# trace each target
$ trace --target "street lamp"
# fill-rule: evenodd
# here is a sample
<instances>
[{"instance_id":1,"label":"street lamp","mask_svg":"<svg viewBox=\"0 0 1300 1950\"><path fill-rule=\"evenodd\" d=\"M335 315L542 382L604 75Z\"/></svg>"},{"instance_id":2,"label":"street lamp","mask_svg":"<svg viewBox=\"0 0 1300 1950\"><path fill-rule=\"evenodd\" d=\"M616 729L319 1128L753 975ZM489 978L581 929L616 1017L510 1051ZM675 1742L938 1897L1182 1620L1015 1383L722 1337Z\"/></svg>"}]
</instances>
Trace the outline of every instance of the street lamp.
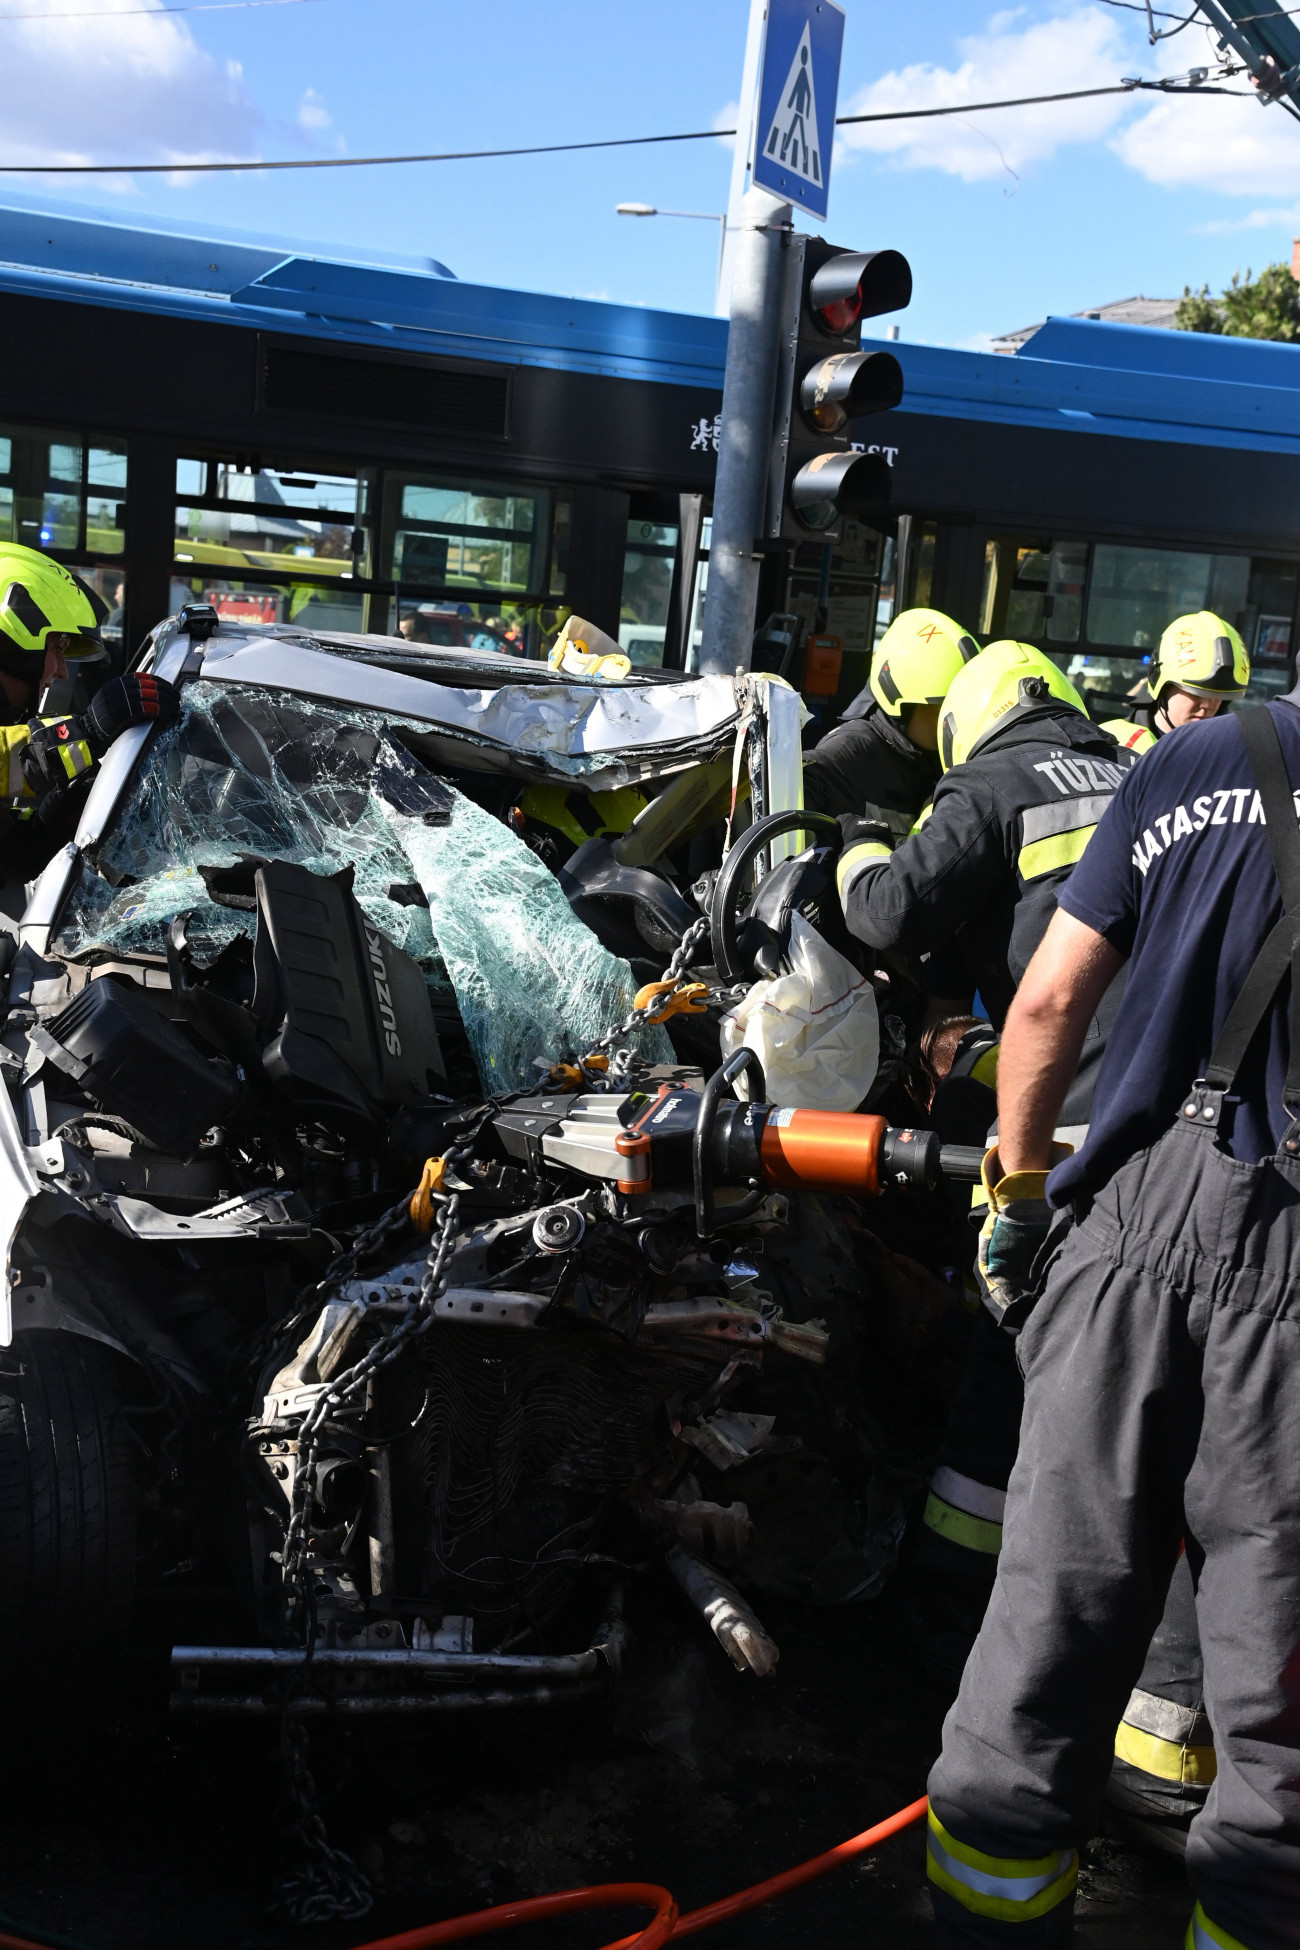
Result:
<instances>
[{"instance_id":1,"label":"street lamp","mask_svg":"<svg viewBox=\"0 0 1300 1950\"><path fill-rule=\"evenodd\" d=\"M716 222L720 225L719 259L719 277L721 273L723 256L725 249L727 225L726 213L708 213L665 210L642 203L627 202L616 205L616 214L637 217L652 217L659 216Z\"/></svg>"}]
</instances>

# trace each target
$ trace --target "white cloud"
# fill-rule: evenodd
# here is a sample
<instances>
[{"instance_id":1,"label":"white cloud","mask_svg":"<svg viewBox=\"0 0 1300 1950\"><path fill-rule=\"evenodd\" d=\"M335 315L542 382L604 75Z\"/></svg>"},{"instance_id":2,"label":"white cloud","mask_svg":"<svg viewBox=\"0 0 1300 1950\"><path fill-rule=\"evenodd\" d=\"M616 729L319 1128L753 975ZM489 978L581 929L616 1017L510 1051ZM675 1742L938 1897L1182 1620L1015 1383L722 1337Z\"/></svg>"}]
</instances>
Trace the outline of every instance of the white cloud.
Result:
<instances>
[{"instance_id":1,"label":"white cloud","mask_svg":"<svg viewBox=\"0 0 1300 1950\"><path fill-rule=\"evenodd\" d=\"M91 163L139 161L178 163L246 158L257 154L267 121L247 92L239 63L218 61L197 46L185 25L170 16L158 19L131 12L142 0L104 0L103 19L17 19L1 26L7 116L0 138L0 168L4 162ZM29 0L30 10L56 14L65 0Z\"/></svg>"},{"instance_id":2,"label":"white cloud","mask_svg":"<svg viewBox=\"0 0 1300 1950\"><path fill-rule=\"evenodd\" d=\"M303 129L311 131L323 130L332 127L332 116L323 101L314 88L308 87L304 92L298 111L298 123Z\"/></svg>"},{"instance_id":3,"label":"white cloud","mask_svg":"<svg viewBox=\"0 0 1300 1950\"><path fill-rule=\"evenodd\" d=\"M1300 233L1300 205L1278 208L1260 208L1237 218L1216 219L1191 227L1191 234L1201 235L1232 234L1276 228L1283 228L1293 235Z\"/></svg>"},{"instance_id":4,"label":"white cloud","mask_svg":"<svg viewBox=\"0 0 1300 1950\"><path fill-rule=\"evenodd\" d=\"M842 114L935 107L1109 85L1126 71L1125 25L1099 9L1068 12L1025 25L1025 8L995 13L981 33L959 39L960 65L951 69L924 62L885 74L840 109ZM1116 96L981 114L970 122L958 116L851 126L837 132L845 148L892 156L898 168L936 168L968 182L997 178L1050 158L1063 144L1096 141L1106 136L1130 106L1127 97Z\"/></svg>"},{"instance_id":5,"label":"white cloud","mask_svg":"<svg viewBox=\"0 0 1300 1950\"><path fill-rule=\"evenodd\" d=\"M1300 195L1300 126L1278 105L1263 106L1253 99L1204 98L1199 100L1165 98L1116 136L1111 146L1124 163L1155 183L1168 187L1195 187L1233 195Z\"/></svg>"},{"instance_id":6,"label":"white cloud","mask_svg":"<svg viewBox=\"0 0 1300 1950\"><path fill-rule=\"evenodd\" d=\"M737 138L734 132L738 126L741 112L739 101L728 101L715 115L712 126L716 129L724 131L729 130L734 133L721 135L719 139L723 146L732 151L735 150Z\"/></svg>"}]
</instances>

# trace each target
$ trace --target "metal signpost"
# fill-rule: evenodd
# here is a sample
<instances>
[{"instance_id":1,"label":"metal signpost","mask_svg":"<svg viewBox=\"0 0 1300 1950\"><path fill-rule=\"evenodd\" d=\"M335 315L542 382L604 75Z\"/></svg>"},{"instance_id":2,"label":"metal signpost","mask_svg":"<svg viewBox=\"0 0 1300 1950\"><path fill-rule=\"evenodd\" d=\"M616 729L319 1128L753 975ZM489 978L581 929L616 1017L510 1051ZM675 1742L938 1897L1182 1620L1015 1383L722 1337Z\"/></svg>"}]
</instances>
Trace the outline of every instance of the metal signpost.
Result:
<instances>
[{"instance_id":1,"label":"metal signpost","mask_svg":"<svg viewBox=\"0 0 1300 1950\"><path fill-rule=\"evenodd\" d=\"M755 543L764 531L765 493L781 320L782 252L794 204L823 221L826 213L843 28L843 11L830 0L768 0L766 34L757 91L758 116L742 101L741 126L754 128L753 185L744 197L734 255L729 335L722 404L722 429L715 489L700 671L718 675L749 667L761 554Z\"/></svg>"}]
</instances>

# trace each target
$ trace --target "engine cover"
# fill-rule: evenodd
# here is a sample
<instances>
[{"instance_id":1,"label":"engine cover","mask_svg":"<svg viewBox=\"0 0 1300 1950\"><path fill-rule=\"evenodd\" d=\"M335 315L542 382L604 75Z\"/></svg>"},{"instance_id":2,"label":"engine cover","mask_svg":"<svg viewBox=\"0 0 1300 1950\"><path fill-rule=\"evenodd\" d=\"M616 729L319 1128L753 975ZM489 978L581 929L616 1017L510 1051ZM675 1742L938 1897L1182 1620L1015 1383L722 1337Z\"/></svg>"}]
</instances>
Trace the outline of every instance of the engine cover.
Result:
<instances>
[{"instance_id":1,"label":"engine cover","mask_svg":"<svg viewBox=\"0 0 1300 1950\"><path fill-rule=\"evenodd\" d=\"M351 890L352 869L327 877L281 860L258 867L255 877L258 922L254 950L254 1007L266 1076L305 1102L325 1101L373 1118L379 1110L423 1101L445 1081L445 1072L425 981L417 964L370 923Z\"/></svg>"},{"instance_id":2,"label":"engine cover","mask_svg":"<svg viewBox=\"0 0 1300 1950\"><path fill-rule=\"evenodd\" d=\"M88 983L65 1010L31 1032L31 1042L57 1067L74 1077L103 1108L127 1120L149 1143L174 1156L192 1157L205 1131L227 1119L240 1093L233 1066L219 1058L208 1060L131 984L107 975Z\"/></svg>"}]
</instances>

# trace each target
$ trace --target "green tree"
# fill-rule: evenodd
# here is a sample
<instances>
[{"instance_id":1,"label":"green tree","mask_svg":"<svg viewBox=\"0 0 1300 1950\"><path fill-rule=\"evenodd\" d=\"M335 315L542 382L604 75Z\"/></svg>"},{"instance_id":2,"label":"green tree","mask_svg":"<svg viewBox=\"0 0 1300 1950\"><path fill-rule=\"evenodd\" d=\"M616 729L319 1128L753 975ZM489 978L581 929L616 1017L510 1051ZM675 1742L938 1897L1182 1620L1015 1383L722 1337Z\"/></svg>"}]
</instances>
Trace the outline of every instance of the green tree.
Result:
<instances>
[{"instance_id":1,"label":"green tree","mask_svg":"<svg viewBox=\"0 0 1300 1950\"><path fill-rule=\"evenodd\" d=\"M1176 329L1277 341L1300 342L1300 285L1285 262L1271 264L1255 279L1248 268L1244 278L1236 271L1230 284L1217 299L1210 297L1206 284L1196 293L1186 286L1175 315Z\"/></svg>"}]
</instances>

